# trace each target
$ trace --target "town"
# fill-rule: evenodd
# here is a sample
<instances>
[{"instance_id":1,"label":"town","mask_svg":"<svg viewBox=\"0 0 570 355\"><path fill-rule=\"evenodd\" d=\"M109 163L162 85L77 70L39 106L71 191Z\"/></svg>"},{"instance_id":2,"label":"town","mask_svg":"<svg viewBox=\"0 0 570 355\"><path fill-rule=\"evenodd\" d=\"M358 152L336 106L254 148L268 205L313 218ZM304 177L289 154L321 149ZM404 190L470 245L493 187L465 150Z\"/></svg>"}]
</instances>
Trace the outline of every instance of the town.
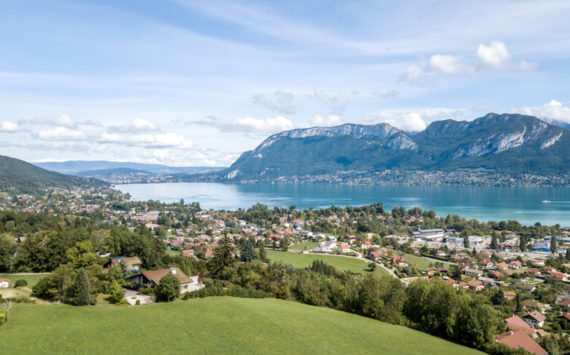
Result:
<instances>
[{"instance_id":1,"label":"town","mask_svg":"<svg viewBox=\"0 0 570 355\"><path fill-rule=\"evenodd\" d=\"M114 250L107 238L101 243L92 242L89 251L96 255L103 275L121 274L115 280L109 275L109 289L114 303L134 306L179 297L196 297L207 293L214 285L206 265L226 243L233 256L244 262L257 257L297 268L302 268L301 261L312 262L324 260L334 267L339 260L357 263L355 268L336 266L339 270L359 274L376 273L397 279L405 287L417 280L437 280L474 297L483 299L502 315L503 328L493 335L496 342L514 348L519 346L534 354L548 353L545 348L559 347L567 342L570 318L570 229L557 226L523 226L515 221L480 222L455 216L436 217L434 212L398 207L386 212L381 204L361 207L333 207L322 210L298 210L294 207L272 209L258 204L247 210L228 211L202 210L198 202L165 204L154 201L134 202L126 195L111 189L52 189L43 196L26 195L4 196L0 199L0 232L4 238L2 246L16 257L3 253L0 264L0 288L8 289L16 286L19 272L58 272L56 267L46 267L19 260L18 255L31 246L30 227L20 223L25 219L19 214L50 216L54 218L82 217L95 221L99 225L135 232L142 230L161 245L157 246L171 262L166 268L151 268L148 259L134 252L122 255L129 248ZM29 295L20 291L14 301L19 302L25 296L31 299L45 297L50 292L38 290L41 280ZM167 278L175 278L175 290L158 290ZM46 299L68 301L53 295ZM0 293L7 300L9 293Z\"/></svg>"}]
</instances>

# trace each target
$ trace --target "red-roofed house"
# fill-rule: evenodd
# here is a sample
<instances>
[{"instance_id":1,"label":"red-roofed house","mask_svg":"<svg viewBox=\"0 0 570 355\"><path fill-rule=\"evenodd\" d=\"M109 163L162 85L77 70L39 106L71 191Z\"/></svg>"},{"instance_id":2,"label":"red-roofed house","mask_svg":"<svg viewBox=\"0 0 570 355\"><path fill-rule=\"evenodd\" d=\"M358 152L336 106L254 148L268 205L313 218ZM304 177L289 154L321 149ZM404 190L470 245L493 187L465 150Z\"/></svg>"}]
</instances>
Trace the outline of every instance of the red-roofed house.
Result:
<instances>
[{"instance_id":1,"label":"red-roofed house","mask_svg":"<svg viewBox=\"0 0 570 355\"><path fill-rule=\"evenodd\" d=\"M0 288L9 288L10 284L10 280L9 279L1 278L0 279Z\"/></svg>"},{"instance_id":2,"label":"red-roofed house","mask_svg":"<svg viewBox=\"0 0 570 355\"><path fill-rule=\"evenodd\" d=\"M182 251L182 256L185 257L194 257L194 249L186 249Z\"/></svg>"},{"instance_id":3,"label":"red-roofed house","mask_svg":"<svg viewBox=\"0 0 570 355\"><path fill-rule=\"evenodd\" d=\"M206 285L199 283L198 276L189 277L180 269L176 267L174 268L170 268L145 272L134 276L130 278L133 283L140 285L146 285L151 287L155 287L159 284L161 279L166 275L171 274L175 276L180 282L180 292L181 294L198 290L204 288Z\"/></svg>"},{"instance_id":4,"label":"red-roofed house","mask_svg":"<svg viewBox=\"0 0 570 355\"><path fill-rule=\"evenodd\" d=\"M529 325L526 321L521 318L517 316L512 316L512 317L505 319L504 322L506 323L507 329L512 331L521 330L525 332L528 335L534 338L535 336L535 330L529 326Z\"/></svg>"},{"instance_id":5,"label":"red-roofed house","mask_svg":"<svg viewBox=\"0 0 570 355\"><path fill-rule=\"evenodd\" d=\"M522 330L517 330L515 331L509 331L495 336L495 340L499 343L504 344L515 350L521 348L525 349L527 351L532 354L541 355L548 355L548 352L544 349L535 341Z\"/></svg>"}]
</instances>

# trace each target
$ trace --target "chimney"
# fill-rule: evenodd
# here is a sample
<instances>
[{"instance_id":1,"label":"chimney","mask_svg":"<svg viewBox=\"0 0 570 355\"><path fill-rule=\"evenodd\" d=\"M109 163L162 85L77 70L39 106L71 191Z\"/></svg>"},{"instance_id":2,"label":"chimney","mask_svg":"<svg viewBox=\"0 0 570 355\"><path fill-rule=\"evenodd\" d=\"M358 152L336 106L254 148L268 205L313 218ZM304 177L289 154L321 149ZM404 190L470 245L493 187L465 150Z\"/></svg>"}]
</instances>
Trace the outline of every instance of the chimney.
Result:
<instances>
[{"instance_id":1,"label":"chimney","mask_svg":"<svg viewBox=\"0 0 570 355\"><path fill-rule=\"evenodd\" d=\"M171 268L170 271L170 273L174 275L175 273L176 275L176 268Z\"/></svg>"}]
</instances>

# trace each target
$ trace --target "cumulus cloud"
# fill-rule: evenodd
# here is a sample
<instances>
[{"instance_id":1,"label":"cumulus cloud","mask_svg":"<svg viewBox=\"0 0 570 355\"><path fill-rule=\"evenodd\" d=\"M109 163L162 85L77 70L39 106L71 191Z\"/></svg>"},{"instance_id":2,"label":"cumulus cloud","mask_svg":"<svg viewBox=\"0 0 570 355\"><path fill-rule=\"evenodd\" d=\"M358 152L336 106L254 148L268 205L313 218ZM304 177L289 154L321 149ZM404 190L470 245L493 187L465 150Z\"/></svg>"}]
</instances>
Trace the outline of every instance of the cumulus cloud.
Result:
<instances>
[{"instance_id":1,"label":"cumulus cloud","mask_svg":"<svg viewBox=\"0 0 570 355\"><path fill-rule=\"evenodd\" d=\"M262 106L272 111L284 114L293 114L296 112L296 108L294 104L294 94L286 92L281 90L277 90L274 94L275 100L270 99L263 95L256 95L251 98L251 101L255 104Z\"/></svg>"},{"instance_id":2,"label":"cumulus cloud","mask_svg":"<svg viewBox=\"0 0 570 355\"><path fill-rule=\"evenodd\" d=\"M4 122L0 122L0 132L10 133L14 133L22 130L20 126L18 124L8 121L2 121Z\"/></svg>"},{"instance_id":3,"label":"cumulus cloud","mask_svg":"<svg viewBox=\"0 0 570 355\"><path fill-rule=\"evenodd\" d=\"M499 41L493 41L488 45L480 44L477 49L477 56L480 61L484 64L495 68L499 68L503 65L505 61L509 59L510 55L505 44Z\"/></svg>"},{"instance_id":4,"label":"cumulus cloud","mask_svg":"<svg viewBox=\"0 0 570 355\"><path fill-rule=\"evenodd\" d=\"M514 111L523 114L535 116L550 122L555 121L560 121L570 123L570 107L566 107L560 102L556 100L551 100L550 102L538 107L525 107L514 109Z\"/></svg>"},{"instance_id":5,"label":"cumulus cloud","mask_svg":"<svg viewBox=\"0 0 570 355\"><path fill-rule=\"evenodd\" d=\"M108 129L110 132L133 133L133 134L138 133L157 131L157 127L151 123L141 118L138 118L127 124L110 126Z\"/></svg>"},{"instance_id":6,"label":"cumulus cloud","mask_svg":"<svg viewBox=\"0 0 570 355\"><path fill-rule=\"evenodd\" d=\"M36 137L41 140L52 141L78 141L87 139L87 134L80 130L72 129L64 127L55 127L57 128L37 131Z\"/></svg>"},{"instance_id":7,"label":"cumulus cloud","mask_svg":"<svg viewBox=\"0 0 570 355\"><path fill-rule=\"evenodd\" d=\"M274 118L260 119L249 117L239 118L233 121L226 121L209 115L206 120L192 121L185 123L188 125L197 125L214 127L225 132L243 132L251 134L269 134L291 129L293 128L293 123L287 118L280 116Z\"/></svg>"},{"instance_id":8,"label":"cumulus cloud","mask_svg":"<svg viewBox=\"0 0 570 355\"><path fill-rule=\"evenodd\" d=\"M431 122L446 119L464 119L464 111L459 110L440 108L427 108L408 111L382 111L374 115L366 117L365 118L366 123L387 123L405 131L416 132L424 130Z\"/></svg>"},{"instance_id":9,"label":"cumulus cloud","mask_svg":"<svg viewBox=\"0 0 570 355\"><path fill-rule=\"evenodd\" d=\"M435 73L439 73L448 75L467 74L471 74L485 70L531 71L537 68L537 64L523 60L518 63L514 63L510 60L511 56L505 44L500 41L493 41L488 44L481 44L477 47L476 54L476 58L465 60L464 55L437 54L431 55L426 64L421 67L417 65L412 65L408 66L407 71L399 80L418 84L426 81L426 74Z\"/></svg>"},{"instance_id":10,"label":"cumulus cloud","mask_svg":"<svg viewBox=\"0 0 570 355\"><path fill-rule=\"evenodd\" d=\"M311 123L312 125L321 126L333 126L341 124L341 121L338 115L330 115L324 118L320 115L316 114L312 120L311 119Z\"/></svg>"},{"instance_id":11,"label":"cumulus cloud","mask_svg":"<svg viewBox=\"0 0 570 355\"><path fill-rule=\"evenodd\" d=\"M336 115L341 115L344 111L346 107L344 104L340 103L339 99L336 96L328 94L320 89L314 89L313 95L310 97L316 98L325 104L329 109L331 114Z\"/></svg>"},{"instance_id":12,"label":"cumulus cloud","mask_svg":"<svg viewBox=\"0 0 570 355\"><path fill-rule=\"evenodd\" d=\"M443 73L448 74L454 74L460 71L462 67L461 62L460 64L462 58L459 56L457 56L436 54L431 56L428 63L428 67L432 70Z\"/></svg>"},{"instance_id":13,"label":"cumulus cloud","mask_svg":"<svg viewBox=\"0 0 570 355\"><path fill-rule=\"evenodd\" d=\"M63 114L59 116L50 116L33 118L28 122L35 124L40 124L52 126L57 126L62 127L73 128L77 127L77 123L69 115Z\"/></svg>"}]
</instances>

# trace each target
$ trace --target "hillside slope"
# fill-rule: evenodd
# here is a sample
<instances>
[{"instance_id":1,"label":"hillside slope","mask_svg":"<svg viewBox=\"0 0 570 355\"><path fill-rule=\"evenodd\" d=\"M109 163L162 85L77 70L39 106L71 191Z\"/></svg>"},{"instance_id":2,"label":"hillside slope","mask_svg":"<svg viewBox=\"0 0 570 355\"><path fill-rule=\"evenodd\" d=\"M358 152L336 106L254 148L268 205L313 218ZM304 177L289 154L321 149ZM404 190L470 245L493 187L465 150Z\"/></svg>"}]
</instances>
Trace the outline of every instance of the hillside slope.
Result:
<instances>
[{"instance_id":1,"label":"hillside slope","mask_svg":"<svg viewBox=\"0 0 570 355\"><path fill-rule=\"evenodd\" d=\"M498 173L513 174L570 175L570 131L547 123L534 117L515 114L489 114L469 122L449 120L434 122L419 134L411 135L387 124L367 125L346 124L334 127L319 127L281 132L268 138L254 150L243 153L231 167L216 174L221 181L237 181L244 180L269 181L283 177L371 173L389 170L403 170L452 171L456 169L488 169Z\"/></svg>"},{"instance_id":2,"label":"hillside slope","mask_svg":"<svg viewBox=\"0 0 570 355\"><path fill-rule=\"evenodd\" d=\"M441 354L482 354L477 351L416 331L347 313L290 302L273 299L210 298L136 307L99 306L93 307L75 307L63 305L40 305L18 304L14 306L7 324L0 332L2 351L8 354L41 353L116 353L127 354L156 353L174 354L179 353L226 354L230 353L257 354Z\"/></svg>"},{"instance_id":3,"label":"hillside slope","mask_svg":"<svg viewBox=\"0 0 570 355\"><path fill-rule=\"evenodd\" d=\"M67 188L76 187L100 187L108 185L101 181L93 179L86 179L70 176L48 171L21 160L0 155L0 192L17 193L33 193L38 192L48 187L63 187Z\"/></svg>"}]
</instances>

